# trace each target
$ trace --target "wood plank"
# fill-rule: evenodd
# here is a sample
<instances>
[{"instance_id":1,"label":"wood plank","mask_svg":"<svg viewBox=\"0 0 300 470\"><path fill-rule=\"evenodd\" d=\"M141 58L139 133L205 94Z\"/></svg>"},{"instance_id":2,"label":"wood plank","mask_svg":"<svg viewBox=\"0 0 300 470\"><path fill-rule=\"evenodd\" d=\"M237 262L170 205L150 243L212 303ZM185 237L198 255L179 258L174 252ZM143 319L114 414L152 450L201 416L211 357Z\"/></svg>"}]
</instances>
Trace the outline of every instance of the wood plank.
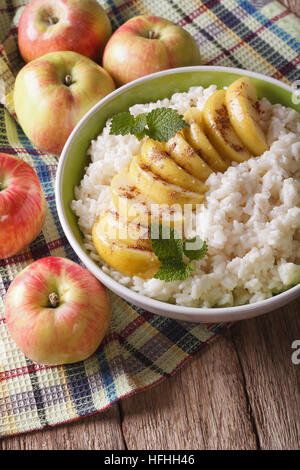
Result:
<instances>
[{"instance_id":1,"label":"wood plank","mask_svg":"<svg viewBox=\"0 0 300 470\"><path fill-rule=\"evenodd\" d=\"M46 430L5 438L0 443L0 449L5 450L95 450L124 450L125 446L121 430L119 409L117 403L107 410L99 414L88 417L75 422L63 425Z\"/></svg>"},{"instance_id":2,"label":"wood plank","mask_svg":"<svg viewBox=\"0 0 300 470\"><path fill-rule=\"evenodd\" d=\"M293 350L291 346L294 340L300 340L300 330L299 299L280 310L252 320L241 322L233 327L232 332L233 339L243 368L247 391L257 429L261 449L300 449L300 365L293 365L291 358Z\"/></svg>"},{"instance_id":3,"label":"wood plank","mask_svg":"<svg viewBox=\"0 0 300 470\"><path fill-rule=\"evenodd\" d=\"M229 334L206 347L172 377L151 389L121 401L123 434L128 449L156 450L179 449L255 449L257 445L244 391L243 379L238 358Z\"/></svg>"}]
</instances>

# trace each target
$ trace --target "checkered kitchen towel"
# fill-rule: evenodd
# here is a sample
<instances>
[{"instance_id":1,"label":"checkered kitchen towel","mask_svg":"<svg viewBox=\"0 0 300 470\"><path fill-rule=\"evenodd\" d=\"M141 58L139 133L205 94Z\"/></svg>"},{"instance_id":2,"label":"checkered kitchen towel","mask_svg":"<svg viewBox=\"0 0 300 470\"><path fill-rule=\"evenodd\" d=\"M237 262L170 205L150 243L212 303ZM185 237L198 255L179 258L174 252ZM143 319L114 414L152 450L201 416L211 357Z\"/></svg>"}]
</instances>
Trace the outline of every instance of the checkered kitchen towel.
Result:
<instances>
[{"instance_id":1,"label":"checkered kitchen towel","mask_svg":"<svg viewBox=\"0 0 300 470\"><path fill-rule=\"evenodd\" d=\"M6 291L11 281L25 266L42 257L52 255L65 257L78 261L67 241L59 222L55 207L54 187L57 159L41 153L32 146L14 119L11 92L17 70L23 65L17 50L17 20L23 6L28 2L20 0L0 0L0 116L0 150L17 156L25 160L34 167L41 181L48 204L47 218L42 232L26 251L0 262L0 435L10 435L46 427L69 421L101 411L121 398L154 385L172 374L189 358L204 345L226 331L228 324L199 325L171 320L138 309L112 294L113 316L111 327L98 351L86 361L71 365L51 367L33 363L20 352L10 337L3 315L3 303ZM140 14L154 14L170 19L188 30L196 39L200 47L204 63L214 65L233 66L256 71L278 78L288 83L299 79L300 45L300 21L276 1L260 0L247 1L243 0L101 0L102 4L108 13L114 29L133 16Z\"/></svg>"}]
</instances>

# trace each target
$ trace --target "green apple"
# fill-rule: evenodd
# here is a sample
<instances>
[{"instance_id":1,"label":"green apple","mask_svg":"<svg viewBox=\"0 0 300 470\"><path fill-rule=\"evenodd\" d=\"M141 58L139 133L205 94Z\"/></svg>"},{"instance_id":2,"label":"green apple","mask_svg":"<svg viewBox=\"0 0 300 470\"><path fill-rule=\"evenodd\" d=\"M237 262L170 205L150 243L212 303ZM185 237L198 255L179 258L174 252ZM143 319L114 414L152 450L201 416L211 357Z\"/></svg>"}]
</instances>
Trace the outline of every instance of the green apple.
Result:
<instances>
[{"instance_id":1,"label":"green apple","mask_svg":"<svg viewBox=\"0 0 300 470\"><path fill-rule=\"evenodd\" d=\"M115 89L114 81L104 69L88 58L72 51L60 51L47 54L29 63L21 69L17 76L14 91L14 102L16 114L20 124L28 138L43 152L59 155L69 135L75 126L88 110L100 100Z\"/></svg>"}]
</instances>

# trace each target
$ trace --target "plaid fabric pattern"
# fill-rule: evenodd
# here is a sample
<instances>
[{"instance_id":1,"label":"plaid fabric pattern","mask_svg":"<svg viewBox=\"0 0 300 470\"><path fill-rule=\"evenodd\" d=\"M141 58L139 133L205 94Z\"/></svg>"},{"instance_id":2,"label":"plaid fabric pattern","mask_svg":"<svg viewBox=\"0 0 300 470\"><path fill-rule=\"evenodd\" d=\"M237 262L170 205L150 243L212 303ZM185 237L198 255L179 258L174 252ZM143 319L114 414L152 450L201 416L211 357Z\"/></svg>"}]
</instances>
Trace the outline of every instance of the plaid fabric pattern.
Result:
<instances>
[{"instance_id":1,"label":"plaid fabric pattern","mask_svg":"<svg viewBox=\"0 0 300 470\"><path fill-rule=\"evenodd\" d=\"M17 47L17 22L22 7L29 1L15 0L0 0L0 113L0 151L16 155L29 163L36 171L41 181L48 205L46 220L41 234L24 252L0 262L0 436L10 435L55 425L95 413L103 410L119 399L154 385L172 374L201 347L225 332L230 324L216 324L202 325L175 321L152 314L127 303L112 293L113 316L110 328L103 342L96 353L86 361L70 365L55 367L33 363L21 353L10 337L5 321L3 309L5 295L10 283L21 270L33 261L45 256L62 256L79 262L69 245L59 223L55 205L54 186L57 163L56 157L43 154L33 147L14 118L12 92L15 76L22 64ZM276 1L262 0L251 1L243 0L100 0L108 14L114 29L133 16L141 14L152 14L170 19L188 30L196 39L200 47L204 63L214 65L233 66L260 72L289 83L299 78L300 46L299 20Z\"/></svg>"}]
</instances>

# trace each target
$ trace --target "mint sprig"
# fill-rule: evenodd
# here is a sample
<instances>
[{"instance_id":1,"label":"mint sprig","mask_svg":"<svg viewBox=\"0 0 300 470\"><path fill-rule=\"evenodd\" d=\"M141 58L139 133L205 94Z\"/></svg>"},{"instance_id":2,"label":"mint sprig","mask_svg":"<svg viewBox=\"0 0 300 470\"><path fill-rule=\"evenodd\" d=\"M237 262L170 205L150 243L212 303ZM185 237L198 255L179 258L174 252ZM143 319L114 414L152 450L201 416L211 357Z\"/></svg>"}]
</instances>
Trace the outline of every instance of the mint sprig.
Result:
<instances>
[{"instance_id":1,"label":"mint sprig","mask_svg":"<svg viewBox=\"0 0 300 470\"><path fill-rule=\"evenodd\" d=\"M208 249L205 241L203 241L197 236L184 242L179 236L175 229L167 227L156 223L151 223L151 238L152 248L155 254L162 264L158 271L153 277L168 282L187 279L195 268L194 268L193 264L184 262L183 255L184 255L191 260L201 260L206 254ZM168 233L168 238L165 237Z\"/></svg>"},{"instance_id":2,"label":"mint sprig","mask_svg":"<svg viewBox=\"0 0 300 470\"><path fill-rule=\"evenodd\" d=\"M183 128L188 126L188 125L180 114L175 110L171 108L157 108L147 113L142 113L135 117L129 112L122 112L115 115L112 119L110 129L110 135L124 135L131 134L136 136L140 140L147 135L148 136L153 139L162 142L166 142L179 131Z\"/></svg>"},{"instance_id":3,"label":"mint sprig","mask_svg":"<svg viewBox=\"0 0 300 470\"><path fill-rule=\"evenodd\" d=\"M202 239L198 236L197 236L185 241L184 244L183 249L186 256L191 260L197 260L201 259L207 254L208 248L206 241L200 240Z\"/></svg>"},{"instance_id":4,"label":"mint sprig","mask_svg":"<svg viewBox=\"0 0 300 470\"><path fill-rule=\"evenodd\" d=\"M154 278L162 280L166 282L170 282L178 280L185 280L190 276L191 272L194 268L192 264L186 264L182 261L176 260L167 261L162 265L154 276Z\"/></svg>"}]
</instances>

